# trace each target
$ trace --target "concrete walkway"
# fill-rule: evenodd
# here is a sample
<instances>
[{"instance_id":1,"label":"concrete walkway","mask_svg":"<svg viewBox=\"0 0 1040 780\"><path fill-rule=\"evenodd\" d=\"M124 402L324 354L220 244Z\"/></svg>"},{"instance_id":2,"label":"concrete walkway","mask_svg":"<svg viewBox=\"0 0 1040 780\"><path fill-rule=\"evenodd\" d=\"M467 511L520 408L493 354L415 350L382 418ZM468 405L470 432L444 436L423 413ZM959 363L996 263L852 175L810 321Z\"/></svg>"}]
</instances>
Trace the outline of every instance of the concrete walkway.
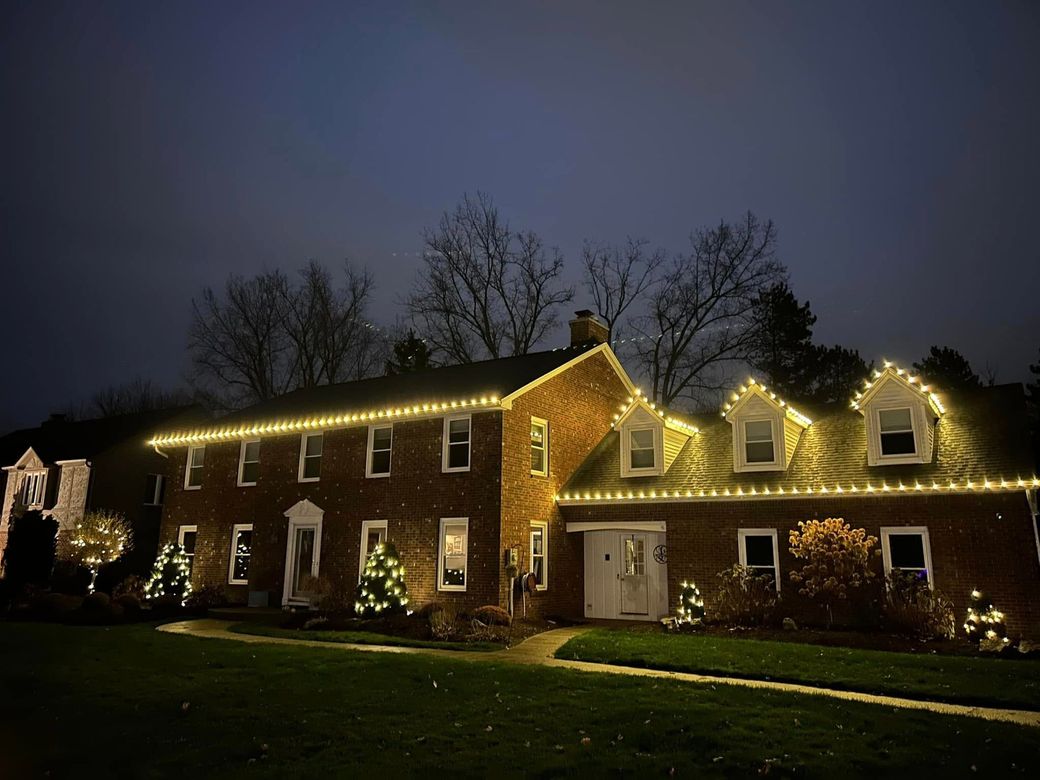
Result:
<instances>
[{"instance_id":1,"label":"concrete walkway","mask_svg":"<svg viewBox=\"0 0 1040 780\"><path fill-rule=\"evenodd\" d=\"M555 629L532 636L515 647L491 652L470 652L435 649L341 643L235 633L228 629L234 622L206 619L177 622L159 626L158 631L201 638L229 640L257 644L278 644L350 651L422 655L474 662L502 661L567 669L585 673L608 674L673 680L687 683L731 686L825 697L894 708L963 716L1040 728L1040 712L952 704L838 690L798 684L741 678L665 671L554 658L555 652L572 638L589 631L589 627L574 627Z\"/></svg>"}]
</instances>

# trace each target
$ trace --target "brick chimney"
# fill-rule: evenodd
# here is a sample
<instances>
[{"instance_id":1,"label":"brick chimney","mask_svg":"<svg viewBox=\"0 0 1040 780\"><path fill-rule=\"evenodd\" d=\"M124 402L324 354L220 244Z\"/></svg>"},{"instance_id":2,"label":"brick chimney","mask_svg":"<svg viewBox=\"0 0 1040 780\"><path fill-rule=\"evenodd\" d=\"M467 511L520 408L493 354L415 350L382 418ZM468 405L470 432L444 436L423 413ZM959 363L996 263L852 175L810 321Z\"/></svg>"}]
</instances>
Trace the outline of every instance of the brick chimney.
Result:
<instances>
[{"instance_id":1,"label":"brick chimney","mask_svg":"<svg viewBox=\"0 0 1040 780\"><path fill-rule=\"evenodd\" d=\"M571 346L585 344L591 341L597 344L605 343L608 338L608 328L596 318L591 310L580 310L575 313L575 318L569 322L571 338Z\"/></svg>"}]
</instances>

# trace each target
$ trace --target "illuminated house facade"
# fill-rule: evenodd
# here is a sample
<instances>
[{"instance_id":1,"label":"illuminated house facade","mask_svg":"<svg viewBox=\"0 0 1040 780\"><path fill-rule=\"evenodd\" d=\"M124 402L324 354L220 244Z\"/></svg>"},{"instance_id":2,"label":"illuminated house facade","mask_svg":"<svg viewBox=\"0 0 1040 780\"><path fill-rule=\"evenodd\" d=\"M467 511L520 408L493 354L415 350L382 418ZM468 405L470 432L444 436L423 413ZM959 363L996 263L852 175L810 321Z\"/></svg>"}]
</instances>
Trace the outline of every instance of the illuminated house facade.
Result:
<instances>
[{"instance_id":1,"label":"illuminated house facade","mask_svg":"<svg viewBox=\"0 0 1040 780\"><path fill-rule=\"evenodd\" d=\"M150 443L168 459L170 479L162 526L163 541L180 541L191 557L193 587L218 586L233 602L301 607L311 603L315 575L351 598L367 553L381 540L393 541L401 556L412 603L455 602L471 606L507 603L509 572L534 572L540 584L528 603L543 614L581 613L582 539L567 533L554 496L600 441L613 412L635 389L606 344L604 327L582 312L571 324L572 346L545 352L297 391L221 419L214 428L160 432Z\"/></svg>"},{"instance_id":2,"label":"illuminated house facade","mask_svg":"<svg viewBox=\"0 0 1040 780\"><path fill-rule=\"evenodd\" d=\"M1040 635L1040 554L1034 517L1037 481L1026 429L1021 386L989 388L961 396L938 395L893 366L877 374L851 404L795 408L751 382L717 415L697 418L665 412L641 397L604 341L605 329L586 313L578 313L567 349L299 391L220 420L215 428L160 431L150 443L170 461L170 477L162 528L162 541L181 541L192 558L193 586L220 586L233 601L280 606L309 606L316 576L351 594L368 552L381 540L392 540L401 555L413 604L455 602L467 606L508 603L512 573L532 572L539 583L527 606L534 614L653 621L673 612L681 581L694 579L710 602L715 574L737 562L773 575L787 609L798 615L787 536L800 520L838 516L880 538L879 570L916 570L963 607L971 588L984 587L1005 612L1012 630Z\"/></svg>"},{"instance_id":3,"label":"illuminated house facade","mask_svg":"<svg viewBox=\"0 0 1040 780\"><path fill-rule=\"evenodd\" d=\"M87 511L97 508L121 512L131 523L136 538L129 565L145 573L154 559L165 490L166 460L140 445L158 425L191 425L204 417L202 410L195 407L179 408L72 422L57 414L36 428L15 431L0 438L0 455L3 503L0 509L0 551L5 547L8 522L13 508L38 510L57 519L59 555L71 532Z\"/></svg>"}]
</instances>

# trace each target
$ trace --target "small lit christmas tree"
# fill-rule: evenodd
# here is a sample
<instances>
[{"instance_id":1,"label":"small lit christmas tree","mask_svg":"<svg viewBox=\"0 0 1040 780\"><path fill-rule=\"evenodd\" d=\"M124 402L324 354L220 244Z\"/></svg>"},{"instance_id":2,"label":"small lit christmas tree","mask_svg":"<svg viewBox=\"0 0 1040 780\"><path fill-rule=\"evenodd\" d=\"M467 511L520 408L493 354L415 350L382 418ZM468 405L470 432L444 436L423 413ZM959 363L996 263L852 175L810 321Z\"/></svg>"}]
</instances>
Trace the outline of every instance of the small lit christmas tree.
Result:
<instances>
[{"instance_id":1,"label":"small lit christmas tree","mask_svg":"<svg viewBox=\"0 0 1040 780\"><path fill-rule=\"evenodd\" d=\"M677 609L677 622L690 624L702 622L705 616L704 602L698 589L694 583L683 582L679 598L679 605Z\"/></svg>"},{"instance_id":2,"label":"small lit christmas tree","mask_svg":"<svg viewBox=\"0 0 1040 780\"><path fill-rule=\"evenodd\" d=\"M175 543L165 545L159 552L145 589L145 598L149 600L167 600L174 601L182 606L192 590L190 580L190 562L182 546Z\"/></svg>"},{"instance_id":3,"label":"small lit christmas tree","mask_svg":"<svg viewBox=\"0 0 1040 780\"><path fill-rule=\"evenodd\" d=\"M404 612L409 601L407 586L404 579L405 569L393 544L388 542L379 542L368 558L358 587L355 603L355 613L360 617L367 617Z\"/></svg>"},{"instance_id":4,"label":"small lit christmas tree","mask_svg":"<svg viewBox=\"0 0 1040 780\"><path fill-rule=\"evenodd\" d=\"M98 510L87 513L77 525L70 541L71 558L89 570L91 575L91 579L88 590L93 593L96 577L101 566L113 562L132 548L132 529L122 514L104 510Z\"/></svg>"},{"instance_id":5,"label":"small lit christmas tree","mask_svg":"<svg viewBox=\"0 0 1040 780\"><path fill-rule=\"evenodd\" d=\"M984 593L976 589L972 591L967 611L966 621L963 625L969 640L987 649L998 649L1009 643L1003 613L996 609L991 599Z\"/></svg>"}]
</instances>

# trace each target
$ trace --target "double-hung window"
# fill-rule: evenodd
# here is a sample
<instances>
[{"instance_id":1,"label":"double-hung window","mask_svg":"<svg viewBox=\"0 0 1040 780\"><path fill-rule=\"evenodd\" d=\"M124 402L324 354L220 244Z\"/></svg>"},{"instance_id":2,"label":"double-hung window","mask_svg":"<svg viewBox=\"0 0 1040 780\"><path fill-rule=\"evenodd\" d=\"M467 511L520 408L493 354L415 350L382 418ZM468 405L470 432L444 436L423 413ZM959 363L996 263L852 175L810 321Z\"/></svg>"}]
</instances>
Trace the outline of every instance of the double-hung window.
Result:
<instances>
[{"instance_id":1,"label":"double-hung window","mask_svg":"<svg viewBox=\"0 0 1040 780\"><path fill-rule=\"evenodd\" d=\"M391 469L393 430L392 424L385 426L373 426L369 428L367 465L366 477L386 477L390 475Z\"/></svg>"},{"instance_id":2,"label":"double-hung window","mask_svg":"<svg viewBox=\"0 0 1040 780\"><path fill-rule=\"evenodd\" d=\"M184 553L188 560L188 574L190 582L196 551L197 525L181 525L178 530L178 544L183 548Z\"/></svg>"},{"instance_id":3,"label":"double-hung window","mask_svg":"<svg viewBox=\"0 0 1040 780\"><path fill-rule=\"evenodd\" d=\"M629 434L629 466L631 471L656 469L656 440L655 427L644 428L630 429Z\"/></svg>"},{"instance_id":4,"label":"double-hung window","mask_svg":"<svg viewBox=\"0 0 1040 780\"><path fill-rule=\"evenodd\" d=\"M189 446L187 456L184 487L187 490L196 490L201 488L203 479L203 472L205 460L205 445L199 446Z\"/></svg>"},{"instance_id":5,"label":"double-hung window","mask_svg":"<svg viewBox=\"0 0 1040 780\"><path fill-rule=\"evenodd\" d=\"M932 584L932 575L930 543L927 527L881 527L882 550L885 570L886 574L896 571L911 573Z\"/></svg>"},{"instance_id":6,"label":"double-hung window","mask_svg":"<svg viewBox=\"0 0 1040 780\"><path fill-rule=\"evenodd\" d=\"M468 518L441 518L440 525L438 560L438 591L465 591L467 583L468 543Z\"/></svg>"},{"instance_id":7,"label":"double-hung window","mask_svg":"<svg viewBox=\"0 0 1040 780\"><path fill-rule=\"evenodd\" d=\"M880 449L882 457L916 454L916 446L912 420L911 408L897 408L878 410L878 427L880 439Z\"/></svg>"},{"instance_id":8,"label":"double-hung window","mask_svg":"<svg viewBox=\"0 0 1040 780\"><path fill-rule=\"evenodd\" d=\"M778 591L780 588L777 531L773 529L738 529L738 552L740 565L750 570L756 576L769 575Z\"/></svg>"},{"instance_id":9,"label":"double-hung window","mask_svg":"<svg viewBox=\"0 0 1040 780\"><path fill-rule=\"evenodd\" d=\"M458 472L470 470L471 454L471 415L445 417L443 432L442 472Z\"/></svg>"},{"instance_id":10,"label":"double-hung window","mask_svg":"<svg viewBox=\"0 0 1040 780\"><path fill-rule=\"evenodd\" d=\"M46 470L39 470L37 471L27 472L23 477L21 488L21 501L26 507L33 508L42 507L44 501L47 476Z\"/></svg>"},{"instance_id":11,"label":"double-hung window","mask_svg":"<svg viewBox=\"0 0 1040 780\"><path fill-rule=\"evenodd\" d=\"M531 417L531 474L538 476L548 476L548 422L542 418Z\"/></svg>"},{"instance_id":12,"label":"double-hung window","mask_svg":"<svg viewBox=\"0 0 1040 780\"><path fill-rule=\"evenodd\" d=\"M532 522L530 530L530 552L531 572L536 576L537 590L545 590L547 586L547 566L548 556L547 552L548 530L548 524L544 522Z\"/></svg>"},{"instance_id":13,"label":"double-hung window","mask_svg":"<svg viewBox=\"0 0 1040 780\"><path fill-rule=\"evenodd\" d=\"M320 479L322 457L323 453L323 433L302 434L301 443L298 482L314 482Z\"/></svg>"},{"instance_id":14,"label":"double-hung window","mask_svg":"<svg viewBox=\"0 0 1040 780\"><path fill-rule=\"evenodd\" d=\"M248 584L248 574L251 557L252 537L253 528L252 524L235 524L232 529L228 584Z\"/></svg>"},{"instance_id":15,"label":"double-hung window","mask_svg":"<svg viewBox=\"0 0 1040 780\"><path fill-rule=\"evenodd\" d=\"M241 446L238 482L238 486L256 486L258 477L260 458L260 439L243 440Z\"/></svg>"},{"instance_id":16,"label":"double-hung window","mask_svg":"<svg viewBox=\"0 0 1040 780\"><path fill-rule=\"evenodd\" d=\"M747 464L770 464L775 462L775 449L773 437L773 423L769 420L748 420L744 422L745 444L745 460Z\"/></svg>"},{"instance_id":17,"label":"double-hung window","mask_svg":"<svg viewBox=\"0 0 1040 780\"><path fill-rule=\"evenodd\" d=\"M146 477L144 504L152 506L162 505L164 500L165 482L165 476L158 474L148 474Z\"/></svg>"}]
</instances>

